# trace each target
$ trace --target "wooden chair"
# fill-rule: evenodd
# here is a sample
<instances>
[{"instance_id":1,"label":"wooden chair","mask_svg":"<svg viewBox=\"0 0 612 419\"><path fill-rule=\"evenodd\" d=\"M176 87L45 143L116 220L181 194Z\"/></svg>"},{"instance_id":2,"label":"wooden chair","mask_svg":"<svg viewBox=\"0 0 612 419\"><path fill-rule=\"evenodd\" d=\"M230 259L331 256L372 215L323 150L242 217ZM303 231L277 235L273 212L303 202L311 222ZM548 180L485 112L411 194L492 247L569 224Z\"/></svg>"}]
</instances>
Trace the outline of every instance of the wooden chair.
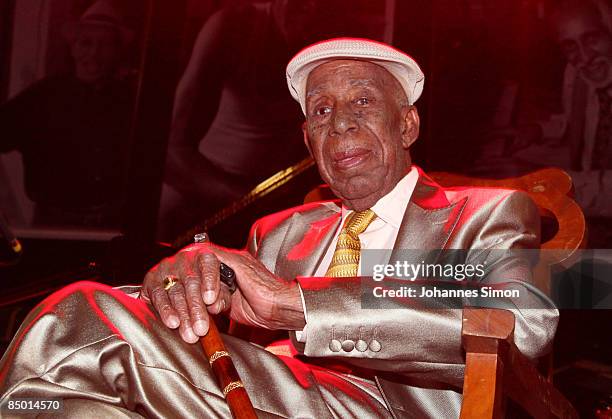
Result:
<instances>
[{"instance_id":1,"label":"wooden chair","mask_svg":"<svg viewBox=\"0 0 612 419\"><path fill-rule=\"evenodd\" d=\"M471 418L504 418L506 397L510 397L535 418L578 418L577 412L559 391L553 387L550 374L546 378L540 374L531 361L521 354L514 343L513 336L515 320L513 313L507 310L495 309L465 308L463 312L462 343L466 353L466 364L463 389L463 401L460 418L464 419ZM551 290L547 274L551 264L572 265L577 250L586 244L586 225L583 213L572 197L573 188L570 176L560 169L546 168L518 178L502 179L482 179L441 172L428 174L437 182L446 187L462 186L507 188L525 191L536 203L544 220L553 220L543 225L552 226L552 232L544 232L541 249L546 250L534 271L534 278L538 279L536 284L545 294ZM313 190L306 197L305 202L331 198L329 188L321 187Z\"/></svg>"},{"instance_id":2,"label":"wooden chair","mask_svg":"<svg viewBox=\"0 0 612 419\"><path fill-rule=\"evenodd\" d=\"M537 418L577 418L578 414L572 406L552 384L550 375L545 379L527 358L519 352L513 341L513 335L515 319L513 313L505 310L465 308L463 312L462 343L466 353L466 366L464 380L461 418L503 418L505 408L504 395L508 396L522 406L528 413ZM504 179L481 179L446 173L432 173L432 177L443 186L477 186L509 188L525 191L536 203L544 220L553 218L556 225L555 231L547 237L543 231L543 256L534 270L537 286L547 294L550 290L549 271L550 265L559 264L569 267L575 260L576 251L586 244L586 225L584 216L579 206L571 199L573 188L570 176L560 169L546 168L518 178Z\"/></svg>"},{"instance_id":3,"label":"wooden chair","mask_svg":"<svg viewBox=\"0 0 612 419\"><path fill-rule=\"evenodd\" d=\"M463 388L463 400L460 418L503 418L505 411L505 396L509 397L516 402L535 418L578 418L578 414L571 404L553 385L549 380L541 375L531 361L526 358L515 346L513 336L515 319L513 313L507 310L495 309L465 308L463 312L462 345L466 352L466 363Z\"/></svg>"}]
</instances>

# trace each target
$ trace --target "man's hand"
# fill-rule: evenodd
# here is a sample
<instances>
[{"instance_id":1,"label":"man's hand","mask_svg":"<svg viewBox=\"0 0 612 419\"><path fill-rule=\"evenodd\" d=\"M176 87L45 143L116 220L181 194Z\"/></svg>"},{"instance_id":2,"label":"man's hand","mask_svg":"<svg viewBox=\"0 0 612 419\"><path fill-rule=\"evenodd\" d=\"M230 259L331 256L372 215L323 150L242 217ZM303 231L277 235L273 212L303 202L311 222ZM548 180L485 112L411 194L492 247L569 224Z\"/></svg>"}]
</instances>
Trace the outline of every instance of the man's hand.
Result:
<instances>
[{"instance_id":1,"label":"man's hand","mask_svg":"<svg viewBox=\"0 0 612 419\"><path fill-rule=\"evenodd\" d=\"M164 324L170 328L179 328L180 335L186 342L193 343L208 332L209 313L216 314L230 309L230 317L241 323L271 329L301 330L305 324L300 294L297 283L279 278L266 269L264 265L247 252L227 249L207 243L190 245L171 257L163 260L146 274L140 298L153 304ZM226 286L220 282L220 265L222 261L236 272L237 290L232 295ZM178 282L166 291L164 287L164 279L169 276L178 277Z\"/></svg>"}]
</instances>

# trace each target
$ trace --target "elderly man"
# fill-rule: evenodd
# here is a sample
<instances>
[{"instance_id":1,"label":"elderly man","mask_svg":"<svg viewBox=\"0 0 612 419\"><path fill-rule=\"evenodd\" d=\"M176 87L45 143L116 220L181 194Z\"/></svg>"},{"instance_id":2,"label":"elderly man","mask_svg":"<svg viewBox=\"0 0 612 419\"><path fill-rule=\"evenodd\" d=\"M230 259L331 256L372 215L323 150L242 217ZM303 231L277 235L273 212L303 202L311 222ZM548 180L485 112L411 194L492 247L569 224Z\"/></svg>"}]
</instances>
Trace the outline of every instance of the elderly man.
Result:
<instances>
[{"instance_id":1,"label":"elderly man","mask_svg":"<svg viewBox=\"0 0 612 419\"><path fill-rule=\"evenodd\" d=\"M566 59L562 85L560 85L562 112L550 114L532 104L527 111L519 109L519 126L501 130L514 139L515 150L512 159L526 163L532 168L554 166L562 167L570 173L576 190L576 199L589 219L589 246L593 248L608 248L612 246L612 7L608 0L562 0L553 8L550 18L552 33ZM536 114L545 116L534 121Z\"/></svg>"},{"instance_id":2,"label":"elderly man","mask_svg":"<svg viewBox=\"0 0 612 419\"><path fill-rule=\"evenodd\" d=\"M129 135L133 105L133 90L129 81L120 77L122 57L134 33L123 24L121 14L108 0L99 0L92 4L79 19L66 25L64 35L69 43L73 67L70 72L40 80L0 107L0 153L16 150L21 153L24 165L24 178L27 195L36 205L33 223L39 225L105 227L118 226L128 157Z\"/></svg>"},{"instance_id":3,"label":"elderly man","mask_svg":"<svg viewBox=\"0 0 612 419\"><path fill-rule=\"evenodd\" d=\"M527 260L490 249L537 248L539 238L537 208L522 194L505 190L443 190L411 163L409 148L419 133L419 116L413 104L422 92L423 74L409 55L374 41L342 38L325 41L302 50L287 66L289 88L307 116L303 128L306 145L315 158L321 174L341 201L309 204L263 218L253 226L246 251L236 251L205 243L191 245L158 265L146 275L139 300L101 285L76 283L51 297L33 311L2 361L0 373L4 401L23 396L63 397L69 413L135 416L133 412L156 417L184 416L213 417L230 415L199 346L191 344L208 331L209 313L228 312L232 320L255 327L289 331L293 344L284 357L228 335L224 339L260 417L458 417L464 361L460 341L461 311L435 298L433 309L390 299L383 309L363 309L358 249L470 249L464 263L486 265L487 284L502 280L517 287L537 310L520 310L513 305L516 318L515 342L524 354L534 358L545 352L555 332L557 313L551 303L528 284L531 277ZM233 294L218 280L221 261L235 270L238 288ZM331 361L342 368L327 369L314 365L315 359ZM420 251L417 263L427 258L427 252Z\"/></svg>"}]
</instances>

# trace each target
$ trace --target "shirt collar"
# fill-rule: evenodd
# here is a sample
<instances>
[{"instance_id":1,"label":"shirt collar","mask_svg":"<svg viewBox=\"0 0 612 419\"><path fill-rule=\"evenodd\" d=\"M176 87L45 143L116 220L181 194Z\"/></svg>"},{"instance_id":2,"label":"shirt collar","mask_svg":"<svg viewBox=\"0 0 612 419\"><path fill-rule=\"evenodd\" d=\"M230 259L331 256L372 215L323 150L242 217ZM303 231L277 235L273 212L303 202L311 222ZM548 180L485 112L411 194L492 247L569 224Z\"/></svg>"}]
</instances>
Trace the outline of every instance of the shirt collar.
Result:
<instances>
[{"instance_id":1,"label":"shirt collar","mask_svg":"<svg viewBox=\"0 0 612 419\"><path fill-rule=\"evenodd\" d=\"M376 213L377 217L394 227L399 229L408 203L413 193L419 176L417 168L413 165L410 170L395 186L389 193L379 199L371 209ZM342 208L342 219L344 220L352 211L348 209L343 205Z\"/></svg>"}]
</instances>

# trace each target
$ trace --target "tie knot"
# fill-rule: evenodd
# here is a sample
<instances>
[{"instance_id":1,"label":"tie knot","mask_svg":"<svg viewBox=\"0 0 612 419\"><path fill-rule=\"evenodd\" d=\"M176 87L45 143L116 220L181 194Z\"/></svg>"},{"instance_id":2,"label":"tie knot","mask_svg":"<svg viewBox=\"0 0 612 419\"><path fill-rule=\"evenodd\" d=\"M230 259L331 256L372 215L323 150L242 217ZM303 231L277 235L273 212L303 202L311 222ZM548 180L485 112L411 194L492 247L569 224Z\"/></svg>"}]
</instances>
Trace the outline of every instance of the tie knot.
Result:
<instances>
[{"instance_id":1,"label":"tie knot","mask_svg":"<svg viewBox=\"0 0 612 419\"><path fill-rule=\"evenodd\" d=\"M370 209L362 211L355 212L349 216L344 226L344 230L355 238L360 234L364 232L372 221L376 218L376 214Z\"/></svg>"},{"instance_id":2,"label":"tie knot","mask_svg":"<svg viewBox=\"0 0 612 419\"><path fill-rule=\"evenodd\" d=\"M374 219L376 215L372 210L368 210L352 213L346 220L339 236L331 262L326 274L327 277L352 277L357 276L360 257L361 244L358 235L365 231L368 226Z\"/></svg>"}]
</instances>

